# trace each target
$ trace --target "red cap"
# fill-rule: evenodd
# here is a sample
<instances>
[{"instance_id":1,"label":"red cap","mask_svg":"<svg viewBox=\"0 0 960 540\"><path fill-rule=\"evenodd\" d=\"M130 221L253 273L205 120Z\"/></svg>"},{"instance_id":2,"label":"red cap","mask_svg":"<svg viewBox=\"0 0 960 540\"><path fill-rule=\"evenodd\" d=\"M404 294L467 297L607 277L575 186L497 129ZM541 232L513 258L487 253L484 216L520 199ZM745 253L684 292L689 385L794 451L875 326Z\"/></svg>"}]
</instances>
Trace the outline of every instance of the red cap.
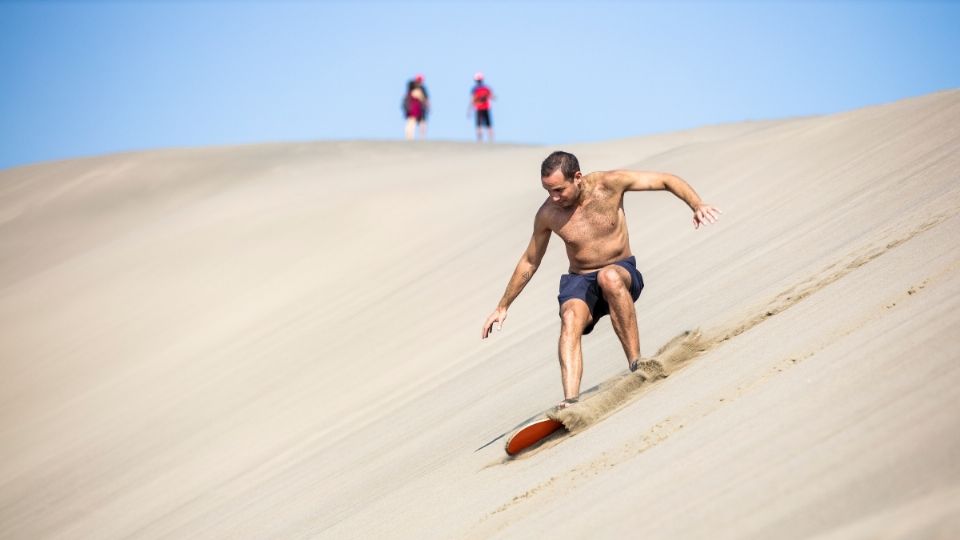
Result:
<instances>
[{"instance_id":1,"label":"red cap","mask_svg":"<svg viewBox=\"0 0 960 540\"><path fill-rule=\"evenodd\" d=\"M415 77L416 82L423 82L424 80L424 76L421 74L417 74Z\"/></svg>"}]
</instances>

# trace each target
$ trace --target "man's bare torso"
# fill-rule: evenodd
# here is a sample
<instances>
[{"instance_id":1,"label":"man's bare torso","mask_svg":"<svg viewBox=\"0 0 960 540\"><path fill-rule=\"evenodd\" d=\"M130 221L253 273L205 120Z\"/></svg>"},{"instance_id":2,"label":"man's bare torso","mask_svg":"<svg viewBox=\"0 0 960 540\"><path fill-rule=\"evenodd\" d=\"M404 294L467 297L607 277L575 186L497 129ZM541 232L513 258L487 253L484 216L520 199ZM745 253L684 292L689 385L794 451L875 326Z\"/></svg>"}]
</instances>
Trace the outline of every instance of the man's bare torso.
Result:
<instances>
[{"instance_id":1,"label":"man's bare torso","mask_svg":"<svg viewBox=\"0 0 960 540\"><path fill-rule=\"evenodd\" d=\"M603 181L603 173L597 172L583 176L581 201L569 208L564 208L552 203L549 198L542 206L540 211L549 228L564 241L570 265L569 272L582 274L596 271L608 265L631 256L626 219L623 207L623 192L605 185Z\"/></svg>"}]
</instances>

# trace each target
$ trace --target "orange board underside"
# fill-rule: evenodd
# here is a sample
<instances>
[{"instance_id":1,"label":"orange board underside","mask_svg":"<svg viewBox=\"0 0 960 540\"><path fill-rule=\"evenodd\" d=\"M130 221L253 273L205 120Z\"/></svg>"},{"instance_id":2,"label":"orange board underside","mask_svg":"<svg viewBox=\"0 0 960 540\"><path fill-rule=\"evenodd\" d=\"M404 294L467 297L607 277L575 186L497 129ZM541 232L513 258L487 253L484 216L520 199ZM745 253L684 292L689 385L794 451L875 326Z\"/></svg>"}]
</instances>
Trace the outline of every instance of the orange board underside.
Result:
<instances>
[{"instance_id":1,"label":"orange board underside","mask_svg":"<svg viewBox=\"0 0 960 540\"><path fill-rule=\"evenodd\" d=\"M525 426L516 432L506 443L505 451L510 455L514 455L523 450L539 442L563 426L562 422L547 418L532 423Z\"/></svg>"}]
</instances>

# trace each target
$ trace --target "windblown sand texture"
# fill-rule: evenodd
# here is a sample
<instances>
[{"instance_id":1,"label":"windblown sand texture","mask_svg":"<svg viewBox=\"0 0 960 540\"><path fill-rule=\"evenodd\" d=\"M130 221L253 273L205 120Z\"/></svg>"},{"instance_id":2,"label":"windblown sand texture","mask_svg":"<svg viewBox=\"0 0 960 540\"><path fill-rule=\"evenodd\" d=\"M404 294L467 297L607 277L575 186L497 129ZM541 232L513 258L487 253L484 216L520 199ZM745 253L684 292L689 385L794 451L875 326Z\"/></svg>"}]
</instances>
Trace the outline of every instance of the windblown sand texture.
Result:
<instances>
[{"instance_id":1,"label":"windblown sand texture","mask_svg":"<svg viewBox=\"0 0 960 540\"><path fill-rule=\"evenodd\" d=\"M647 286L636 306L644 355L662 360L669 377L647 382L627 373L626 360L607 319L585 341L584 401L565 412L571 431L511 460L504 455L503 435L562 399L556 355L558 278L567 268L562 244L554 238L538 273L512 308L502 331L481 342L481 323L494 307L531 233L533 214L545 196L539 184L539 162L555 147L393 142L333 142L137 152L0 170L0 538L846 538L960 538L960 90L827 116L715 126L656 136L568 146L586 170L629 168L675 172L725 212L720 223L695 232L686 206L667 193L630 193L625 200L632 244Z\"/></svg>"}]
</instances>

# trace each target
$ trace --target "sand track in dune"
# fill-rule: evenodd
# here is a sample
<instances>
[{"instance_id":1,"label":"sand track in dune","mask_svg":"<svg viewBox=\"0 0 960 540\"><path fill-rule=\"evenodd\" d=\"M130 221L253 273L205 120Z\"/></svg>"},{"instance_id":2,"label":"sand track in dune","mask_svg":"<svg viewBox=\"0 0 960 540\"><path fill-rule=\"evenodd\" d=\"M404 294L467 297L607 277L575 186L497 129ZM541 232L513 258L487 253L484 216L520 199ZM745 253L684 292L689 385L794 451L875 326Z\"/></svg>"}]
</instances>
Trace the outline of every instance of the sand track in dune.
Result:
<instances>
[{"instance_id":1,"label":"sand track in dune","mask_svg":"<svg viewBox=\"0 0 960 540\"><path fill-rule=\"evenodd\" d=\"M815 293L903 244L918 235L940 224L953 214L944 212L922 222L904 234L867 246L843 260L830 265L820 272L780 293L765 306L743 321L704 331L697 329L680 334L663 346L652 359L659 362L667 376L674 372L704 353L748 331L772 317L794 306ZM638 398L645 389L658 382L659 377L648 377L640 371L614 377L585 392L580 403L559 411L549 411L547 415L561 421L570 433L582 431Z\"/></svg>"}]
</instances>

